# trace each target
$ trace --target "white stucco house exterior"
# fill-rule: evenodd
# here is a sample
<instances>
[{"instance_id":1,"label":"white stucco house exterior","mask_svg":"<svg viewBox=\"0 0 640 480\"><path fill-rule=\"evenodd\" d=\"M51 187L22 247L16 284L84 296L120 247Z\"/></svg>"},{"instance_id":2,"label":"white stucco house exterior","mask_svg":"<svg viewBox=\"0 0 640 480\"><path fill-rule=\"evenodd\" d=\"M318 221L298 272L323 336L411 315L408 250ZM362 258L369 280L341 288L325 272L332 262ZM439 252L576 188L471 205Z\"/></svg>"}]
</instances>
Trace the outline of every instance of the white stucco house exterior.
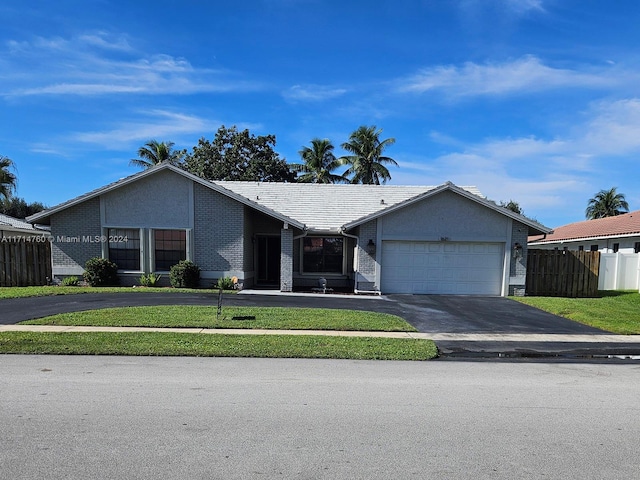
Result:
<instances>
[{"instance_id":1,"label":"white stucco house exterior","mask_svg":"<svg viewBox=\"0 0 640 480\"><path fill-rule=\"evenodd\" d=\"M581 221L555 228L551 233L544 235L535 235L530 237L528 243L530 248L546 249L598 251L602 253L640 253L640 210L619 215L598 219Z\"/></svg>"},{"instance_id":2,"label":"white stucco house exterior","mask_svg":"<svg viewBox=\"0 0 640 480\"><path fill-rule=\"evenodd\" d=\"M499 206L483 197L475 187L460 187L450 183L437 186L395 186L207 181L168 164L161 164L31 216L27 221L51 225L53 274L58 277L81 274L85 261L98 255L118 263L122 284L135 283L141 273L165 272L180 259L190 259L201 267L203 283L209 285L218 278L235 276L248 288L272 288L288 291L316 287L320 278L326 278L329 287L357 292L506 295L525 285L527 237L547 234L552 230L532 220Z\"/></svg>"}]
</instances>

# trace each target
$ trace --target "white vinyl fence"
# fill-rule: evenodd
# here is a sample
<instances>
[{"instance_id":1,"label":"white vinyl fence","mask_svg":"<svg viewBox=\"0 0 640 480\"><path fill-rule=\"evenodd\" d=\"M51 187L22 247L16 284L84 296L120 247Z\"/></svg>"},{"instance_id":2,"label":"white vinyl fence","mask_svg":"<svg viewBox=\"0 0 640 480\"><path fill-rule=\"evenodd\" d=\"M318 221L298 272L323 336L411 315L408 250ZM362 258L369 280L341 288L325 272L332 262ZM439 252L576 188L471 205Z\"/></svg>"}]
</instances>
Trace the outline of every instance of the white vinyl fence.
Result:
<instances>
[{"instance_id":1,"label":"white vinyl fence","mask_svg":"<svg viewBox=\"0 0 640 480\"><path fill-rule=\"evenodd\" d=\"M640 254L630 253L621 253L601 253L598 284L598 290L638 290L640 287Z\"/></svg>"}]
</instances>

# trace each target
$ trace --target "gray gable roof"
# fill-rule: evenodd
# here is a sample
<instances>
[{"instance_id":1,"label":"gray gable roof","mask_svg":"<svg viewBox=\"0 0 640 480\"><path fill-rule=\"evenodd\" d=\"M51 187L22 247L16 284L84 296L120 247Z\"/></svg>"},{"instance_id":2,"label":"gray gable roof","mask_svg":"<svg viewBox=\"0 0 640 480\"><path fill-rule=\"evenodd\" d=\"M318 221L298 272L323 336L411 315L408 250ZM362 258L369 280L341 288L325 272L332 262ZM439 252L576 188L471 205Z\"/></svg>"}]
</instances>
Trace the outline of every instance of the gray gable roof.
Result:
<instances>
[{"instance_id":1,"label":"gray gable roof","mask_svg":"<svg viewBox=\"0 0 640 480\"><path fill-rule=\"evenodd\" d=\"M324 231L337 232L347 225L351 227L363 222L371 217L437 188L433 186L352 185L348 184L272 183L264 182L215 181L214 183L268 208L300 221L311 231ZM481 197L476 187L461 187L472 194Z\"/></svg>"},{"instance_id":2,"label":"gray gable roof","mask_svg":"<svg viewBox=\"0 0 640 480\"><path fill-rule=\"evenodd\" d=\"M37 233L44 233L43 229L39 229L24 220L13 217L0 213L0 230L5 229L9 229L17 231L25 231Z\"/></svg>"},{"instance_id":3,"label":"gray gable roof","mask_svg":"<svg viewBox=\"0 0 640 480\"><path fill-rule=\"evenodd\" d=\"M39 222L44 223L55 213L164 170L170 170L265 214L303 230L337 233L351 228L446 190L451 191L514 219L530 227L530 234L547 233L552 231L535 221L499 206L483 197L476 187L459 187L449 182L439 186L413 186L285 183L222 181L208 181L167 163L163 163L107 185L28 217L27 221L33 223Z\"/></svg>"}]
</instances>

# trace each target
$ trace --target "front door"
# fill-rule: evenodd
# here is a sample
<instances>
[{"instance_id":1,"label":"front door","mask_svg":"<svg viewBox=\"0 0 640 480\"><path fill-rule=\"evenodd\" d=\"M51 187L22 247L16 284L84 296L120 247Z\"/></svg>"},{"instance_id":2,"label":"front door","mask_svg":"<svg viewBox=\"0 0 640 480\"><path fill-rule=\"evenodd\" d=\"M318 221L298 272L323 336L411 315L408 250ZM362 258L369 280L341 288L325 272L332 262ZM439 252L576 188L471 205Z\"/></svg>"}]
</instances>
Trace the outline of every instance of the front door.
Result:
<instances>
[{"instance_id":1,"label":"front door","mask_svg":"<svg viewBox=\"0 0 640 480\"><path fill-rule=\"evenodd\" d=\"M256 258L257 260L257 284L261 286L280 286L280 268L281 240L279 236L257 236L256 242L257 246Z\"/></svg>"}]
</instances>

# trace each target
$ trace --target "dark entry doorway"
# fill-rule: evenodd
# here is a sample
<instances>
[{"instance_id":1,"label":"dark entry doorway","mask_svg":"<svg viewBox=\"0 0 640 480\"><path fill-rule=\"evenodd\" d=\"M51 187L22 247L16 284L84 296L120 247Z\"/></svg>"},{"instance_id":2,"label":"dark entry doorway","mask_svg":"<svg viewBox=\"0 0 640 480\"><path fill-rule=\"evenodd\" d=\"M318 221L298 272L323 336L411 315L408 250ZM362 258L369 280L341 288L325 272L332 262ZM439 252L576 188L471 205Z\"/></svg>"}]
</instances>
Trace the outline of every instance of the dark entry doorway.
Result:
<instances>
[{"instance_id":1,"label":"dark entry doorway","mask_svg":"<svg viewBox=\"0 0 640 480\"><path fill-rule=\"evenodd\" d=\"M256 256L257 260L257 285L262 286L279 286L280 282L280 268L281 240L279 236L257 236L256 240L257 248Z\"/></svg>"}]
</instances>

